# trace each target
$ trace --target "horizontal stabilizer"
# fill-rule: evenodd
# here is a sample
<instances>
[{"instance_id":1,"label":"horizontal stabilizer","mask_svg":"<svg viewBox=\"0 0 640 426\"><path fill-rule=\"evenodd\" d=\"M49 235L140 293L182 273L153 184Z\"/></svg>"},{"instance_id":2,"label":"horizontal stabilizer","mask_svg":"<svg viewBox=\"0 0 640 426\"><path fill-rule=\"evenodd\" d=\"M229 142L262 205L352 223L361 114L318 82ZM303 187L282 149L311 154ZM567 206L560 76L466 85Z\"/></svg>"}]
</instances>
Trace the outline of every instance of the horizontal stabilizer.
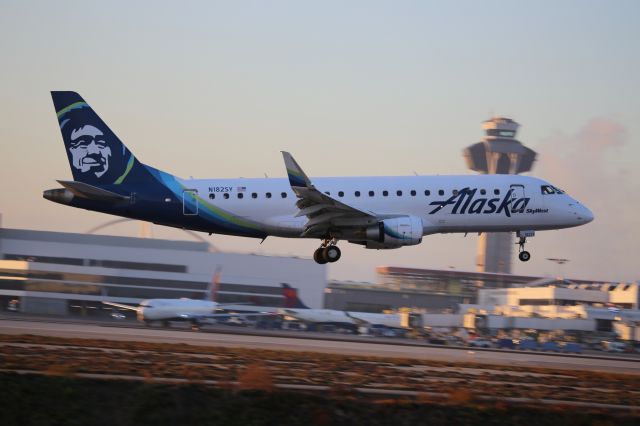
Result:
<instances>
[{"instance_id":1,"label":"horizontal stabilizer","mask_svg":"<svg viewBox=\"0 0 640 426\"><path fill-rule=\"evenodd\" d=\"M57 181L76 196L82 198L99 201L110 202L126 201L130 199L130 197L121 195L107 190L84 183L76 181L61 181Z\"/></svg>"}]
</instances>

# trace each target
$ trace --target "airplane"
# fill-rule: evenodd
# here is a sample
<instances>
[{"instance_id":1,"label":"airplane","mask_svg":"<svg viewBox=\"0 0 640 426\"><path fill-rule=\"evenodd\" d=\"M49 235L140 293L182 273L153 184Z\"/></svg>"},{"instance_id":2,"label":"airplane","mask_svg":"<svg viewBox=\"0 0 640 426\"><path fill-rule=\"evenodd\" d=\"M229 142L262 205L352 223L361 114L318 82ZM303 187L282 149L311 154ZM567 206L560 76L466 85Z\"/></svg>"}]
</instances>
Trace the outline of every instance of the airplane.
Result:
<instances>
[{"instance_id":1,"label":"airplane","mask_svg":"<svg viewBox=\"0 0 640 426\"><path fill-rule=\"evenodd\" d=\"M528 261L532 255L525 249L527 238L534 236L536 231L560 229L583 225L593 220L593 214L588 208L549 182L533 177L512 175L326 177L310 179L289 152L282 151L288 178L230 179L183 179L141 163L77 93L69 91L52 91L52 98L74 180L58 180L63 187L44 191L43 198L62 204L167 226L203 232L265 239L270 236L321 240L320 247L313 252L313 259L320 264L338 261L342 254L336 243L342 240L371 249L392 249L420 244L424 236L438 233L515 232L518 238L520 261Z\"/></svg>"},{"instance_id":2,"label":"airplane","mask_svg":"<svg viewBox=\"0 0 640 426\"><path fill-rule=\"evenodd\" d=\"M277 313L286 319L291 318L308 324L319 325L331 325L348 329L355 333L359 326L373 327L374 326L392 329L402 329L400 315L393 313L371 313L351 311L343 311L332 309L313 309L304 304L298 297L296 292L287 285L282 284L290 289L289 293L285 287L285 307L277 310Z\"/></svg>"},{"instance_id":3,"label":"airplane","mask_svg":"<svg viewBox=\"0 0 640 426\"><path fill-rule=\"evenodd\" d=\"M291 318L308 324L321 325L331 325L348 329L355 333L360 326L373 327L383 327L389 329L402 329L400 314L392 313L370 313L350 311L343 311L331 309L309 309L301 308L297 309L285 308L281 308L277 312L286 319Z\"/></svg>"},{"instance_id":4,"label":"airplane","mask_svg":"<svg viewBox=\"0 0 640 426\"><path fill-rule=\"evenodd\" d=\"M164 299L160 298L143 300L139 305L135 306L103 300L103 304L127 310L135 311L137 319L150 327L154 321L159 321L168 328L170 321L190 321L193 330L198 330L203 322L210 319L220 319L243 318L253 316L275 315L271 313L253 310L250 312L241 314L235 313L216 313L216 312L235 308L243 304L221 304L215 301L220 281L220 269L216 268L211 286L207 290L208 299L201 300L185 298L173 299Z\"/></svg>"}]
</instances>

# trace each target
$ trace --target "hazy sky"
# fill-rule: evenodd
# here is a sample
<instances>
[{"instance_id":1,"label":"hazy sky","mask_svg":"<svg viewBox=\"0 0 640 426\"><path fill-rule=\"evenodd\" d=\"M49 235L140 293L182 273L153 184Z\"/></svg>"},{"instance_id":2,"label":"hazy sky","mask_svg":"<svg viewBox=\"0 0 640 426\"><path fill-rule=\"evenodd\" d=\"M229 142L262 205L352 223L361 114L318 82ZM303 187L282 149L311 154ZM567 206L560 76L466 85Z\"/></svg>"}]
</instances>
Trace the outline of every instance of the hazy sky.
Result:
<instances>
[{"instance_id":1,"label":"hazy sky","mask_svg":"<svg viewBox=\"0 0 640 426\"><path fill-rule=\"evenodd\" d=\"M527 247L534 257L525 265L514 259L515 273L542 275L562 273L568 277L627 281L639 279L640 229L640 2L636 1L359 1L181 1L0 1L0 209L3 227L84 232L114 217L55 204L42 199L42 190L58 186L55 179L69 179L71 175L49 94L49 90L78 90L141 161L183 177L234 177L285 176L280 150L290 150L310 176L442 174L468 173L460 151L483 137L480 123L496 113L511 117L522 124L518 139L540 153L532 174L552 181L593 209L596 221L581 228L537 233ZM420 246L388 251L370 251L343 243L343 260L328 268L331 279L373 280L375 265L475 270L476 236L428 236ZM223 250L310 257L318 242L269 238L262 246L256 240L202 235ZM136 236L137 224L109 227L102 232ZM154 226L154 235L167 238L190 238L181 232ZM571 261L560 271L547 257L566 257Z\"/></svg>"}]
</instances>

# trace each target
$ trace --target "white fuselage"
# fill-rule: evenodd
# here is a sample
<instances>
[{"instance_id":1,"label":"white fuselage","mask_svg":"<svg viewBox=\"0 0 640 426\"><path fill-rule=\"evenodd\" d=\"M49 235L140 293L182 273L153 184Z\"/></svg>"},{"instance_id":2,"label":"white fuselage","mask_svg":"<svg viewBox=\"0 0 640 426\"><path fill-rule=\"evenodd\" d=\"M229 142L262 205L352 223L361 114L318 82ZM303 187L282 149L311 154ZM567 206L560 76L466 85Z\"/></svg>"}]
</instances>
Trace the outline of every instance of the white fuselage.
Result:
<instances>
[{"instance_id":1,"label":"white fuselage","mask_svg":"<svg viewBox=\"0 0 640 426\"><path fill-rule=\"evenodd\" d=\"M149 299L141 302L137 310L137 318L141 321L153 321L172 320L187 319L193 316L214 314L218 306L218 303L205 300L183 299Z\"/></svg>"},{"instance_id":2,"label":"white fuselage","mask_svg":"<svg viewBox=\"0 0 640 426\"><path fill-rule=\"evenodd\" d=\"M460 176L434 176L314 178L313 183L319 191L330 194L334 199L379 218L406 216L418 217L422 220L423 235L453 232L481 232L558 229L582 225L594 219L592 213L583 205L565 193L543 193L542 187L552 187L549 183L537 178L515 175L464 175ZM197 191L203 209L208 205L231 214L236 219L251 222L270 235L285 237L299 237L305 230L306 217L298 216L297 199L287 179L227 179L181 180L183 186Z\"/></svg>"}]
</instances>

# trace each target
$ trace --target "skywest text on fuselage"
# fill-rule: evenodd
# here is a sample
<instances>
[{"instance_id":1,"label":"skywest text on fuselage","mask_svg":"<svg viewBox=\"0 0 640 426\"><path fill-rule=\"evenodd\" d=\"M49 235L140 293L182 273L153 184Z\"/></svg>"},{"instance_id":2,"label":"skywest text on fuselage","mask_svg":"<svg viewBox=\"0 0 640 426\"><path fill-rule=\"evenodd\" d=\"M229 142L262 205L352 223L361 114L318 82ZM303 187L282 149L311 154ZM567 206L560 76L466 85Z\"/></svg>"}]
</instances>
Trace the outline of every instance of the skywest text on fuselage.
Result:
<instances>
[{"instance_id":1,"label":"skywest text on fuselage","mask_svg":"<svg viewBox=\"0 0 640 426\"><path fill-rule=\"evenodd\" d=\"M518 198L514 196L513 188L509 190L502 199L498 198L487 198L485 197L475 198L476 193L479 192L477 188L471 189L467 187L459 191L446 200L431 202L430 205L437 206L428 213L433 215L449 205L454 205L450 214L499 214L504 213L507 217L511 217L511 214L522 213L528 213L532 214L539 213L546 213L549 209L526 209L531 199L527 197Z\"/></svg>"}]
</instances>

